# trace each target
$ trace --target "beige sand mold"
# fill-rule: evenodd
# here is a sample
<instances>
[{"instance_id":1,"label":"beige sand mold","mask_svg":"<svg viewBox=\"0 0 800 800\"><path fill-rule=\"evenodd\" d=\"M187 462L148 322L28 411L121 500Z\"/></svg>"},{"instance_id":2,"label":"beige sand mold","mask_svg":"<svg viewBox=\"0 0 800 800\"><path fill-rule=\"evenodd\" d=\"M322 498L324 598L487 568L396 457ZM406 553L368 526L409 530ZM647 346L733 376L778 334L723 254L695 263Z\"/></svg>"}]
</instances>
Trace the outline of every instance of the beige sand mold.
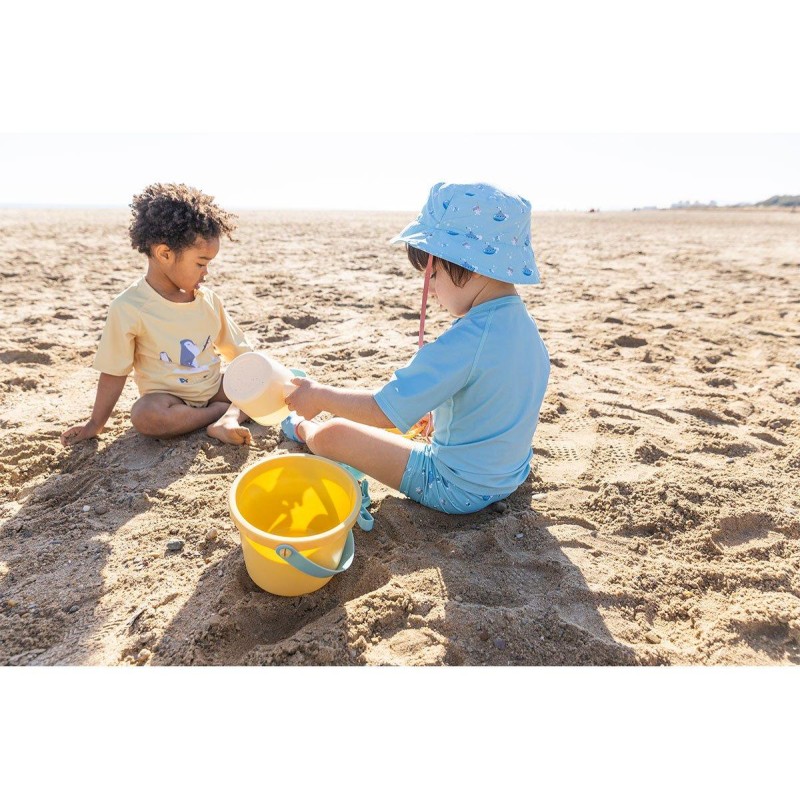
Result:
<instances>
[{"instance_id":1,"label":"beige sand mold","mask_svg":"<svg viewBox=\"0 0 800 800\"><path fill-rule=\"evenodd\" d=\"M241 355L234 359L227 368L223 377L223 388L228 398L254 421L263 425L276 425L289 413L285 399L295 388L291 382L294 375L287 367L262 352L250 352Z\"/></svg>"}]
</instances>

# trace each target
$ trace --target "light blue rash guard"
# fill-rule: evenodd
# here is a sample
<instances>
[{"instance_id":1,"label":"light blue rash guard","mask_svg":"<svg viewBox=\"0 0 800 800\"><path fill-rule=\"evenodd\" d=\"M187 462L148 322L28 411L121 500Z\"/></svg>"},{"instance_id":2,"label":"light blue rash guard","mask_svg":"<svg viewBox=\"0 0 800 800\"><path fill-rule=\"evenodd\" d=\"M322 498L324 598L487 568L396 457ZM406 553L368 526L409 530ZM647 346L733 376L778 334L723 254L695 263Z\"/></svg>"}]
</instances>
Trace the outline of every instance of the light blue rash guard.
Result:
<instances>
[{"instance_id":1,"label":"light blue rash guard","mask_svg":"<svg viewBox=\"0 0 800 800\"><path fill-rule=\"evenodd\" d=\"M479 494L496 494L514 491L528 476L532 454L532 441L550 372L549 356L536 325L519 296L514 295L495 299L474 307L433 342L422 347L406 366L396 371L390 381L374 395L377 404L396 427L405 433L429 411L433 411L434 426L431 453L441 474L461 488Z\"/></svg>"}]
</instances>

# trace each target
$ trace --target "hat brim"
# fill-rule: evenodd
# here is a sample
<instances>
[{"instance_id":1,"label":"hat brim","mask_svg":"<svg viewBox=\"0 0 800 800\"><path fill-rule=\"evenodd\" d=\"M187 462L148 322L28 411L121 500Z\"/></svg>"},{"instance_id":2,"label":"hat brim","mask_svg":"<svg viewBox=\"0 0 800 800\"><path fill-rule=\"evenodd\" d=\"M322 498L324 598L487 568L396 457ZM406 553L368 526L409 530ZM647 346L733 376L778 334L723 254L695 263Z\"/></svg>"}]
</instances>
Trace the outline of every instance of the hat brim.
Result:
<instances>
[{"instance_id":1,"label":"hat brim","mask_svg":"<svg viewBox=\"0 0 800 800\"><path fill-rule=\"evenodd\" d=\"M505 283L534 285L542 283L533 251L529 244L512 244L496 241L488 242L482 238L444 229L437 224L432 226L415 221L390 240L390 244L402 242L474 272Z\"/></svg>"}]
</instances>

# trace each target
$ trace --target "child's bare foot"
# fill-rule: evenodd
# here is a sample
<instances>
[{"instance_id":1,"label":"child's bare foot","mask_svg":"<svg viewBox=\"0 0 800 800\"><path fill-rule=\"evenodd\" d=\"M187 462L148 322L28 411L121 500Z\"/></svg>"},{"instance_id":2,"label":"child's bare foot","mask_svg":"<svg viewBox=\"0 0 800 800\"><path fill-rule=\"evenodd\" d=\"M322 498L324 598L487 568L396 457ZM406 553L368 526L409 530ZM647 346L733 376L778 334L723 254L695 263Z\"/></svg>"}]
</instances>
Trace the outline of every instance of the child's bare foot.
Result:
<instances>
[{"instance_id":1,"label":"child's bare foot","mask_svg":"<svg viewBox=\"0 0 800 800\"><path fill-rule=\"evenodd\" d=\"M208 426L206 430L209 436L216 438L225 443L240 445L249 445L251 442L251 434L249 430L234 419L225 417Z\"/></svg>"},{"instance_id":2,"label":"child's bare foot","mask_svg":"<svg viewBox=\"0 0 800 800\"><path fill-rule=\"evenodd\" d=\"M251 442L251 434L250 430L239 423L236 416L226 414L206 428L208 435L226 443L238 445L249 445Z\"/></svg>"}]
</instances>

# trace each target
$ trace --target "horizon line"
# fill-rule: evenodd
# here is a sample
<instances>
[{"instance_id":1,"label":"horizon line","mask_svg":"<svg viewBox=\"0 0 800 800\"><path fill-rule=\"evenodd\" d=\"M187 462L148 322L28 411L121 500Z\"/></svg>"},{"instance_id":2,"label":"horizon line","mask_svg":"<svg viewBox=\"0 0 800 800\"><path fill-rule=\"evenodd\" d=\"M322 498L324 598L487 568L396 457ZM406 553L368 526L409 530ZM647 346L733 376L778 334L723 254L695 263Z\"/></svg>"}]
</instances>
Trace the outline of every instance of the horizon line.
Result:
<instances>
[{"instance_id":1,"label":"horizon line","mask_svg":"<svg viewBox=\"0 0 800 800\"><path fill-rule=\"evenodd\" d=\"M610 212L641 211L691 210L757 207L758 202L741 202L732 204L714 204L680 205L676 203L669 206L644 205L630 206L588 206L531 209L533 214L541 212L576 212L605 211ZM230 206L229 210L233 212L241 211L310 212L375 213L400 213L417 214L418 210L395 208L372 209L350 208L271 206ZM130 205L71 203L16 203L0 202L0 209L7 210L128 210Z\"/></svg>"}]
</instances>

